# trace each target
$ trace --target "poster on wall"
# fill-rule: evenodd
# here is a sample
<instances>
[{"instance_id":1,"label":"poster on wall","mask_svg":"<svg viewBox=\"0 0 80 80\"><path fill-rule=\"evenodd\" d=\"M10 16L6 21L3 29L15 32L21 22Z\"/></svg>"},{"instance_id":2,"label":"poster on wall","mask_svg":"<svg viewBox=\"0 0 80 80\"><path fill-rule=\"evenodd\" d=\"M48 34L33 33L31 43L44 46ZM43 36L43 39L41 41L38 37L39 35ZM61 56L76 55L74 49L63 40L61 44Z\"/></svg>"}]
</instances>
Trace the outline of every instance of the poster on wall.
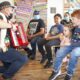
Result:
<instances>
[{"instance_id":1,"label":"poster on wall","mask_svg":"<svg viewBox=\"0 0 80 80\"><path fill-rule=\"evenodd\" d=\"M66 12L66 11L70 13L71 13L76 9L80 9L80 0L64 0L64 12Z\"/></svg>"},{"instance_id":2,"label":"poster on wall","mask_svg":"<svg viewBox=\"0 0 80 80\"><path fill-rule=\"evenodd\" d=\"M32 16L32 0L14 0L14 4L17 6L16 13L16 17L17 21L22 22L24 25L25 31L27 27L30 20Z\"/></svg>"},{"instance_id":3,"label":"poster on wall","mask_svg":"<svg viewBox=\"0 0 80 80\"><path fill-rule=\"evenodd\" d=\"M33 0L33 12L35 10L39 10L40 11L40 15L43 20L44 20L45 24L47 23L47 0Z\"/></svg>"},{"instance_id":4,"label":"poster on wall","mask_svg":"<svg viewBox=\"0 0 80 80\"><path fill-rule=\"evenodd\" d=\"M33 17L33 11L35 10L39 10L40 12L41 17L44 21L46 24L47 20L47 0L14 0L15 5L17 6L16 13L17 17L16 15L17 21L22 22L24 23L25 29L27 27L29 22Z\"/></svg>"}]
</instances>

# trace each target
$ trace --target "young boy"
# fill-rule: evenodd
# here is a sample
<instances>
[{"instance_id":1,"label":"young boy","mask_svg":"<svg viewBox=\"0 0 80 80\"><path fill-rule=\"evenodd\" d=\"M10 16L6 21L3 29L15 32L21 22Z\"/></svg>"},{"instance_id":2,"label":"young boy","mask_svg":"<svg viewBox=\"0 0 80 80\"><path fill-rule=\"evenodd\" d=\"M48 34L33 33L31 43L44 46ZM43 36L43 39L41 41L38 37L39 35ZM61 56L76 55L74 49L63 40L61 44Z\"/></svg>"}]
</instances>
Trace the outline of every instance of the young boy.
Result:
<instances>
[{"instance_id":1,"label":"young boy","mask_svg":"<svg viewBox=\"0 0 80 80\"><path fill-rule=\"evenodd\" d=\"M43 54L42 57L41 63L44 63L45 62L45 58L46 56L44 55L48 55L47 56L46 60L47 58L48 60L44 66L44 68L49 68L52 64L52 51L51 47L53 46L57 46L60 45L60 41L59 36L63 31L63 25L59 22L61 22L62 18L60 14L55 14L53 18L54 19L54 23L55 23L51 28L49 32L45 38L39 40L38 43L39 48L38 48L40 53ZM45 50L44 47L43 46L45 46ZM56 51L55 52L56 54ZM45 52L46 52L46 53L45 54Z\"/></svg>"}]
</instances>

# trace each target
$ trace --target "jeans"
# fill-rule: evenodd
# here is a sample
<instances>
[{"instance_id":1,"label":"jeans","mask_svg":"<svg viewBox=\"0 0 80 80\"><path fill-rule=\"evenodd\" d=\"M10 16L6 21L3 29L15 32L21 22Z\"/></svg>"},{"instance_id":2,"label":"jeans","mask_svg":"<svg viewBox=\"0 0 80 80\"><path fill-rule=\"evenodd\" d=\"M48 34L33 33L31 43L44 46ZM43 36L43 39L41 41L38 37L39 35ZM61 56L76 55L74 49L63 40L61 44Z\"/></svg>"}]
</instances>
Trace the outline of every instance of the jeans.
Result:
<instances>
[{"instance_id":1,"label":"jeans","mask_svg":"<svg viewBox=\"0 0 80 80\"><path fill-rule=\"evenodd\" d=\"M28 59L26 55L23 55L19 53L19 52L12 48L9 48L7 52L3 53L4 52L0 52L0 60L3 64L4 65L0 67L0 73L3 73L3 75L5 78L9 78L13 76L26 62L27 64Z\"/></svg>"},{"instance_id":2,"label":"jeans","mask_svg":"<svg viewBox=\"0 0 80 80\"><path fill-rule=\"evenodd\" d=\"M57 52L57 53L54 65L53 64L54 71L58 72L60 70L63 58L68 54L70 54L71 57L70 58L68 66L67 73L68 74L72 76L74 72L75 68L77 64L78 57L80 57L80 47L76 47L68 46L64 46L66 47L61 47Z\"/></svg>"},{"instance_id":3,"label":"jeans","mask_svg":"<svg viewBox=\"0 0 80 80\"><path fill-rule=\"evenodd\" d=\"M57 51L55 61L53 65L54 71L56 71L56 72L60 70L63 58L72 51L73 47L71 46L64 46L66 47L62 47Z\"/></svg>"},{"instance_id":4,"label":"jeans","mask_svg":"<svg viewBox=\"0 0 80 80\"><path fill-rule=\"evenodd\" d=\"M80 47L77 47L73 49L71 53L71 58L70 58L68 67L67 74L71 75L72 76L77 65L78 59L80 56Z\"/></svg>"},{"instance_id":5,"label":"jeans","mask_svg":"<svg viewBox=\"0 0 80 80\"><path fill-rule=\"evenodd\" d=\"M48 60L49 61L53 60L52 59L52 52L51 47L53 46L60 45L60 40L59 39L53 40L46 40L43 38L44 39L40 39L38 42L38 47L39 51L42 55L42 58L45 54L46 51ZM45 50L44 48L45 45Z\"/></svg>"},{"instance_id":6,"label":"jeans","mask_svg":"<svg viewBox=\"0 0 80 80\"><path fill-rule=\"evenodd\" d=\"M24 49L29 53L32 54L32 55L35 59L36 53L36 47L38 40L42 38L42 36L37 36L35 37L31 40L30 41L31 46L32 50L28 48Z\"/></svg>"}]
</instances>

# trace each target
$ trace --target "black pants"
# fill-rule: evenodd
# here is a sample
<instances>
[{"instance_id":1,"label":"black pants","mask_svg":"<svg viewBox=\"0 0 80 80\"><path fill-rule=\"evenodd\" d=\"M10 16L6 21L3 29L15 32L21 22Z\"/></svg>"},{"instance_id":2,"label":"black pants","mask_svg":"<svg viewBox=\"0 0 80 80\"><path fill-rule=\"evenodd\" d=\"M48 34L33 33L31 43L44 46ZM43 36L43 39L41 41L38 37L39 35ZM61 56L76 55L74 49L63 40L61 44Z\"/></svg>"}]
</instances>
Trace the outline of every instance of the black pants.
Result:
<instances>
[{"instance_id":1,"label":"black pants","mask_svg":"<svg viewBox=\"0 0 80 80\"><path fill-rule=\"evenodd\" d=\"M53 60L52 59L52 52L51 47L54 46L60 45L60 40L59 39L53 40L46 40L43 38L39 40L38 41L38 47L40 54L41 52L42 58L45 54L46 51L48 60L49 61ZM59 48L57 48L56 46L55 51ZM45 50L44 48L45 45ZM56 53L57 52L55 52L55 53Z\"/></svg>"}]
</instances>

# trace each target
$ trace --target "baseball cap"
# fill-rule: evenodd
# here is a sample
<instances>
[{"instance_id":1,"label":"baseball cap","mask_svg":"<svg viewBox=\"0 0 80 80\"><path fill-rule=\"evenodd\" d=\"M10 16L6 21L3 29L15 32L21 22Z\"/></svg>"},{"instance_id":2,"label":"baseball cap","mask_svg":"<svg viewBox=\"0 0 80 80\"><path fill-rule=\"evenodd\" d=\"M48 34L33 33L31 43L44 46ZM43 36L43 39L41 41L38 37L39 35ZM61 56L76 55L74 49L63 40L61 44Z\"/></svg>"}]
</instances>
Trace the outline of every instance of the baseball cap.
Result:
<instances>
[{"instance_id":1,"label":"baseball cap","mask_svg":"<svg viewBox=\"0 0 80 80\"><path fill-rule=\"evenodd\" d=\"M11 7L14 8L14 6L11 6L10 2L6 1L2 2L0 4L0 10L1 10L7 7Z\"/></svg>"},{"instance_id":2,"label":"baseball cap","mask_svg":"<svg viewBox=\"0 0 80 80\"><path fill-rule=\"evenodd\" d=\"M39 15L40 11L35 10L33 14L34 15Z\"/></svg>"}]
</instances>

